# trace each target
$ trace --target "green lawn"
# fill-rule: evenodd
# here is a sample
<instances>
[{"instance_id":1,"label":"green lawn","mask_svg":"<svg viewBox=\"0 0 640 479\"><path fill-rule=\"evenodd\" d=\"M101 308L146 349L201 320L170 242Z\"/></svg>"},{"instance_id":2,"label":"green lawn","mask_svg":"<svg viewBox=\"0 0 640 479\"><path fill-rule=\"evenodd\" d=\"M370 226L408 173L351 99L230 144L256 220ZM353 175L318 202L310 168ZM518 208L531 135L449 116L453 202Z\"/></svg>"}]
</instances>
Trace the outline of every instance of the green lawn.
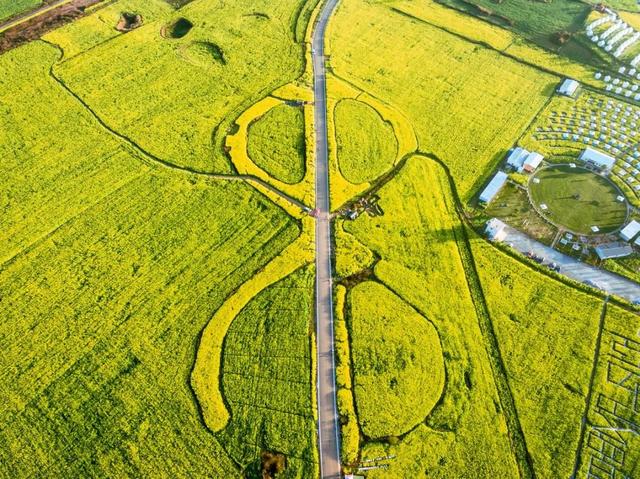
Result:
<instances>
[{"instance_id":1,"label":"green lawn","mask_svg":"<svg viewBox=\"0 0 640 479\"><path fill-rule=\"evenodd\" d=\"M626 219L627 211L626 203L617 201L618 191L614 185L607 179L588 170L581 168L572 168L566 164L541 170L534 176L541 181L536 184L533 180L529 183L532 200L539 209L541 204L546 204L549 209L542 213L553 222L564 227L573 232L583 234L591 234L591 226L598 226L601 232L610 232L619 228Z\"/></svg>"}]
</instances>

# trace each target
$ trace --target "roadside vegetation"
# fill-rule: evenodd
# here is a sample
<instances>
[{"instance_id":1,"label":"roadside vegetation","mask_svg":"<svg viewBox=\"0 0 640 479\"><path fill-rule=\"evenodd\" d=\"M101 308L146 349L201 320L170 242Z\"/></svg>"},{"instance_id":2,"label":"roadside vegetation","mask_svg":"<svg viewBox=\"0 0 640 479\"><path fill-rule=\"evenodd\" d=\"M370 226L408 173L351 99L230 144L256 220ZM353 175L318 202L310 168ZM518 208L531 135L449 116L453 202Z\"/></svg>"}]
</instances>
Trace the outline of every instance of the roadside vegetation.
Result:
<instances>
[{"instance_id":1,"label":"roadside vegetation","mask_svg":"<svg viewBox=\"0 0 640 479\"><path fill-rule=\"evenodd\" d=\"M20 13L39 7L43 4L43 0L0 0L0 21L2 21Z\"/></svg>"}]
</instances>

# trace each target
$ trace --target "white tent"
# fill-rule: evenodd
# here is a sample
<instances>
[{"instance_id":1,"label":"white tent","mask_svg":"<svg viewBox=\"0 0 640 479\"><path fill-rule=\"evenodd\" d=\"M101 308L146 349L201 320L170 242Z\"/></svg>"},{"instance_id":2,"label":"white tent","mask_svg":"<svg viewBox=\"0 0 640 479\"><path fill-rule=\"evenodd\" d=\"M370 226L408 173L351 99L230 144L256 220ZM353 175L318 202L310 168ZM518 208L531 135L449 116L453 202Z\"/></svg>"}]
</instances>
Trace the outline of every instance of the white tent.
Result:
<instances>
[{"instance_id":1,"label":"white tent","mask_svg":"<svg viewBox=\"0 0 640 479\"><path fill-rule=\"evenodd\" d=\"M558 93L567 96L572 97L576 94L579 84L576 80L566 78L557 89Z\"/></svg>"}]
</instances>

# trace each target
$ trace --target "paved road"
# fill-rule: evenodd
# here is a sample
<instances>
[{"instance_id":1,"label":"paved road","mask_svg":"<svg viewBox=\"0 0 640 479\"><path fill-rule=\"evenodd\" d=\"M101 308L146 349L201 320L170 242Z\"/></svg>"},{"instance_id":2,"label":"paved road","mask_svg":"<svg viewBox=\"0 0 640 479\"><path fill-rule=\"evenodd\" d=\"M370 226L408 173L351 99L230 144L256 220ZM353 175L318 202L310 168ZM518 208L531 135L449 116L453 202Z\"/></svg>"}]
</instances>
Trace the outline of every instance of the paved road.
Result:
<instances>
[{"instance_id":1,"label":"paved road","mask_svg":"<svg viewBox=\"0 0 640 479\"><path fill-rule=\"evenodd\" d=\"M526 235L513 228L506 226L507 235L504 242L511 245L517 250L525 254L530 252L545 258L545 263L555 262L560 266L562 274L581 282L590 281L605 291L631 301L640 299L640 285L620 276L586 264L573 257L566 255L532 239Z\"/></svg>"},{"instance_id":2,"label":"paved road","mask_svg":"<svg viewBox=\"0 0 640 479\"><path fill-rule=\"evenodd\" d=\"M341 478L339 446L339 424L337 412L336 395L332 287L329 190L326 112L326 74L324 62L324 40L327 23L339 0L327 0L319 16L312 38L314 82L316 152L316 208L317 212L316 231L316 311L317 333L317 368L318 436L319 445L321 478Z\"/></svg>"},{"instance_id":3,"label":"paved road","mask_svg":"<svg viewBox=\"0 0 640 479\"><path fill-rule=\"evenodd\" d=\"M59 6L64 4L69 3L74 0L58 0L51 3L42 5L42 6L34 10L30 10L23 13L19 14L8 20L0 23L0 32L8 29L21 23L27 19L38 16L43 13L53 9Z\"/></svg>"}]
</instances>

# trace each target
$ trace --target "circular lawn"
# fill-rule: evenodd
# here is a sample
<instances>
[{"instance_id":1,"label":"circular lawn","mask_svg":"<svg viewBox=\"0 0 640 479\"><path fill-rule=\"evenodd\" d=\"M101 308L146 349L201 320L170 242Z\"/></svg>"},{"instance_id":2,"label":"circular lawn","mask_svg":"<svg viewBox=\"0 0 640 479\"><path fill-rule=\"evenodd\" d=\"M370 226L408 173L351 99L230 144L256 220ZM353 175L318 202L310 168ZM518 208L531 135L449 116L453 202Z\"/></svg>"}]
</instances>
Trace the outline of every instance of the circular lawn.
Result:
<instances>
[{"instance_id":1,"label":"circular lawn","mask_svg":"<svg viewBox=\"0 0 640 479\"><path fill-rule=\"evenodd\" d=\"M530 195L536 209L547 219L558 226L563 227L572 232L582 234L594 234L591 226L597 226L600 233L608 233L616 230L626 221L627 209L626 201L619 201L620 191L610 180L587 169L565 165L547 167L539 170L529 182Z\"/></svg>"}]
</instances>

